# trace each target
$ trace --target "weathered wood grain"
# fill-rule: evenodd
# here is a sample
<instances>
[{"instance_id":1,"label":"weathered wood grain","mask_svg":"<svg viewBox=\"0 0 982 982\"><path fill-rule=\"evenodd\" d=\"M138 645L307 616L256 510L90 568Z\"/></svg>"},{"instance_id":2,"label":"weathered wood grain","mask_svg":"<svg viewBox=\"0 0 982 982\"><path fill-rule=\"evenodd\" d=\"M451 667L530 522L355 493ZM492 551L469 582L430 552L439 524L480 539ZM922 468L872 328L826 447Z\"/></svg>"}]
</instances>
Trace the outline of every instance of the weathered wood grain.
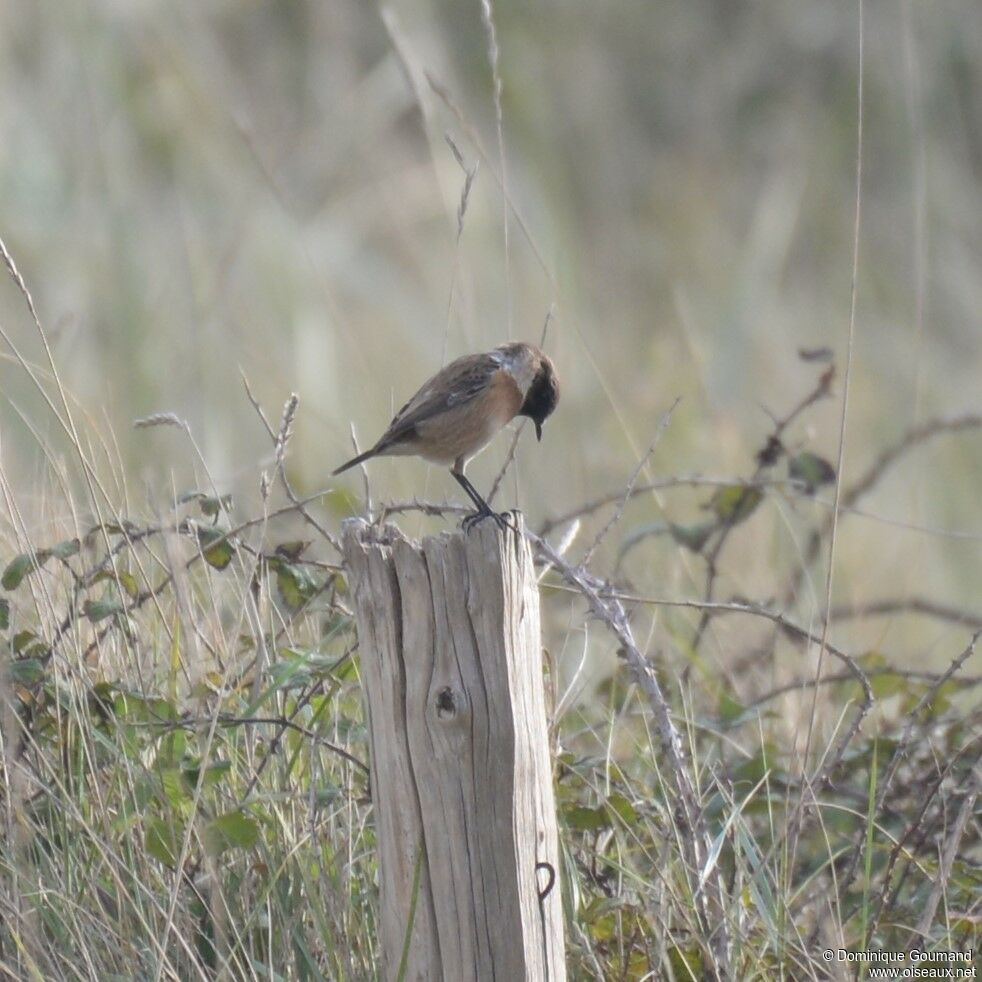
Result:
<instances>
[{"instance_id":1,"label":"weathered wood grain","mask_svg":"<svg viewBox=\"0 0 982 982\"><path fill-rule=\"evenodd\" d=\"M459 981L499 979L508 982L565 980L562 904L559 883L540 902L540 890L560 868L541 665L538 595L531 554L524 537L485 522L470 530L410 543L391 525L380 531L354 521L345 524L343 543L358 625L362 670L370 726L372 782L379 846L383 978L396 979L413 901L414 874L420 864L406 979Z\"/></svg>"}]
</instances>

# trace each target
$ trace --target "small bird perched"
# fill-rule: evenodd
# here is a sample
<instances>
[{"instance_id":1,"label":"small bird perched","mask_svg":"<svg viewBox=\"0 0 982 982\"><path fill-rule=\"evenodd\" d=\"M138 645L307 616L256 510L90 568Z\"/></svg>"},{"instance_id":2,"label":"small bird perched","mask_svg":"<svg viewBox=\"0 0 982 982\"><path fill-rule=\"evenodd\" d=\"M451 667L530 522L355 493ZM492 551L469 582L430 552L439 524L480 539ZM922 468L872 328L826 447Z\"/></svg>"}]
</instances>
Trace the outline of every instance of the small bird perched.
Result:
<instances>
[{"instance_id":1,"label":"small bird perched","mask_svg":"<svg viewBox=\"0 0 982 982\"><path fill-rule=\"evenodd\" d=\"M435 463L450 465L450 471L478 510L464 521L469 525L491 516L502 527L505 520L494 512L465 476L466 463L483 450L498 431L518 415L532 418L540 441L543 421L555 410L559 395L558 375L550 358L534 345L522 342L509 342L486 353L463 356L450 363L425 383L394 417L386 431L371 448L348 461L332 473L337 475L370 458L386 455L416 455Z\"/></svg>"}]
</instances>

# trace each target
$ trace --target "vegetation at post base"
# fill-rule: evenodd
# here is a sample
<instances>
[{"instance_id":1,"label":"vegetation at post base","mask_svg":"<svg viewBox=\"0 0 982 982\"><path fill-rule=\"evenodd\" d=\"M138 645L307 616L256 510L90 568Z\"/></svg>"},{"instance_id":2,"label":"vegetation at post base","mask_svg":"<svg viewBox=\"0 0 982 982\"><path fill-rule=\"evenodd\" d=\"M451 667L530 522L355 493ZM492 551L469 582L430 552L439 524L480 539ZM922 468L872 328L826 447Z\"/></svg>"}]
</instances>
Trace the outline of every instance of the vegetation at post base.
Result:
<instances>
[{"instance_id":1,"label":"vegetation at post base","mask_svg":"<svg viewBox=\"0 0 982 982\"><path fill-rule=\"evenodd\" d=\"M377 875L356 638L344 577L331 546L302 517L308 505L285 504L274 517L240 514L233 499L189 491L152 522L121 514L60 532L4 559L0 629L4 654L4 800L9 832L1 853L7 912L0 935L2 959L26 976L69 977L81 959L95 960L103 977L162 974L183 979L223 969L241 977L370 978L376 970ZM636 623L648 615L629 571L655 542L695 559L706 589L694 609L665 607L648 657L663 687L684 746L707 843L701 870L687 865L680 842L689 836L650 710L629 667L615 666L590 699L565 707L552 732L570 968L572 978L705 978L718 971L715 931L726 932L730 970L743 979L817 972L823 947L972 949L979 939L978 675L964 672L974 639L945 672L900 671L880 651L828 651L820 685L803 654L821 644L821 626L797 623L792 605L717 595L731 537L751 533L768 505L806 503L835 476L828 461L802 463L777 437L831 390L832 369L825 368L810 396L776 426L745 475L699 488L682 481L663 522L630 523L621 513L642 490L634 485L563 524L614 511L619 523L598 523L611 567L603 589L627 604ZM760 688L752 700L738 700L725 674L707 662L705 639L719 624L735 618L765 629L742 672L775 658L796 660L795 682ZM588 625L587 609L554 567L542 583L544 625L572 616ZM786 739L785 715L794 704L816 723L809 755ZM724 922L708 926L698 915L697 895L712 882L725 895ZM697 534L680 535L672 514L687 499L705 514ZM821 544L828 536L827 511L817 511L810 530ZM559 693L556 662L550 655L549 690ZM286 538L299 525L310 537Z\"/></svg>"}]
</instances>

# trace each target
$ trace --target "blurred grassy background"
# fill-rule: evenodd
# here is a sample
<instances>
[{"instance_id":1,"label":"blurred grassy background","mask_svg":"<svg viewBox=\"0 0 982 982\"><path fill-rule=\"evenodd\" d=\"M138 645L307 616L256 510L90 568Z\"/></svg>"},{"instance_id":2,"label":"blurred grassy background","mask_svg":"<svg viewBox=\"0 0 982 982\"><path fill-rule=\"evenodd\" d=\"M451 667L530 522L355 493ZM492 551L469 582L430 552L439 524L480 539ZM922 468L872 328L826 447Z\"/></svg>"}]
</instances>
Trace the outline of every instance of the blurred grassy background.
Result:
<instances>
[{"instance_id":1,"label":"blurred grassy background","mask_svg":"<svg viewBox=\"0 0 982 982\"><path fill-rule=\"evenodd\" d=\"M241 389L240 368L273 418L294 389L302 400L289 466L298 491L311 494L349 453L352 421L364 446L440 361L514 337L535 339L554 304L548 342L564 381L563 401L540 446L526 433L501 504L520 503L535 523L625 483L674 398L682 400L646 471L648 478L689 472L746 477L770 423L761 406L783 414L808 390L816 373L795 352L830 345L843 366L851 281L856 143L858 26L855 5L826 2L495 3L510 202L507 258L488 45L479 3L219 0L10 0L0 8L0 232L32 289L65 383L89 416L93 439L117 440L131 509L202 483L180 431L131 429L133 418L168 409L188 419L215 480L249 509L270 444ZM982 9L975 0L923 5L867 3L864 171L857 335L844 476L847 482L915 421L979 408L982 284ZM974 432L937 440L906 458L863 506L896 522L968 533L956 538L847 515L838 546L836 597L854 601L912 593L978 609L982 445ZM50 474L39 444L66 451L38 393L5 350L0 355L2 467L22 511L37 523L68 507L49 501ZM822 506L773 499L736 535L720 594L767 596L800 549L800 522ZM895 621L857 627L851 641L910 654L942 642L941 661L963 645L963 630L927 622L897 630ZM370 467L376 497L457 496L450 479L418 462L382 461ZM676 545L660 540L632 575L650 593L696 596L702 583ZM791 440L835 460L840 402L827 400L794 429ZM13 283L0 277L0 322L30 360L42 362L37 336ZM470 166L481 160L458 243L456 213L464 176L443 139L449 132ZM708 495L684 491L662 500L674 520L691 520ZM476 485L486 488L508 445L504 439L472 468ZM662 515L647 497L627 509L626 529ZM449 93L456 111L428 85L427 72Z\"/></svg>"}]
</instances>

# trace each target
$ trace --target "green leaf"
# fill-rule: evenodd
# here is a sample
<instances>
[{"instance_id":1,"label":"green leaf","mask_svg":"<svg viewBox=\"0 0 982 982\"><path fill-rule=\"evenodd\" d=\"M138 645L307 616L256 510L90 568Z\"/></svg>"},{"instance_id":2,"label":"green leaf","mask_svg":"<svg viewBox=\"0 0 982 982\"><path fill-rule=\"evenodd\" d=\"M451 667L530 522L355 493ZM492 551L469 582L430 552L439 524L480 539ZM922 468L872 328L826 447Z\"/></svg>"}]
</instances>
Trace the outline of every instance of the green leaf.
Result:
<instances>
[{"instance_id":1,"label":"green leaf","mask_svg":"<svg viewBox=\"0 0 982 982\"><path fill-rule=\"evenodd\" d=\"M833 466L825 459L809 452L801 452L788 461L788 473L789 479L803 487L807 494L812 494L819 486L834 483L836 479L836 472Z\"/></svg>"},{"instance_id":2,"label":"green leaf","mask_svg":"<svg viewBox=\"0 0 982 982\"><path fill-rule=\"evenodd\" d=\"M205 496L200 500L199 505L203 514L209 517L216 518L221 511L227 512L231 509L232 503L232 498L231 494L216 496Z\"/></svg>"},{"instance_id":3,"label":"green leaf","mask_svg":"<svg viewBox=\"0 0 982 982\"><path fill-rule=\"evenodd\" d=\"M259 839L259 827L255 820L240 811L236 810L217 817L205 826L203 838L205 850L212 856L217 856L233 848L251 848Z\"/></svg>"},{"instance_id":4,"label":"green leaf","mask_svg":"<svg viewBox=\"0 0 982 982\"><path fill-rule=\"evenodd\" d=\"M696 553L700 552L711 534L717 526L715 522L709 521L690 525L679 525L671 522L668 527L673 540L680 545Z\"/></svg>"},{"instance_id":5,"label":"green leaf","mask_svg":"<svg viewBox=\"0 0 982 982\"><path fill-rule=\"evenodd\" d=\"M122 689L117 686L117 711L128 721L139 724L146 730L146 724L158 724L172 722L179 717L179 713L175 706L166 700L158 697L146 697L137 692ZM162 762L158 757L157 764ZM169 736L175 736L172 732Z\"/></svg>"},{"instance_id":6,"label":"green leaf","mask_svg":"<svg viewBox=\"0 0 982 982\"><path fill-rule=\"evenodd\" d=\"M350 657L343 660L340 665L336 665L328 674L340 683L352 681L359 677L359 669L358 662L355 657Z\"/></svg>"},{"instance_id":7,"label":"green leaf","mask_svg":"<svg viewBox=\"0 0 982 982\"><path fill-rule=\"evenodd\" d=\"M737 484L724 487L717 490L710 500L710 507L722 522L732 525L738 524L746 520L756 509L763 498L763 492L757 488L746 485Z\"/></svg>"},{"instance_id":8,"label":"green leaf","mask_svg":"<svg viewBox=\"0 0 982 982\"><path fill-rule=\"evenodd\" d=\"M908 690L910 686L907 680L899 673L892 671L891 663L882 652L874 649L864 653L856 658L857 665L868 675L874 697L878 699L889 697ZM857 687L858 699L866 697L861 687Z\"/></svg>"},{"instance_id":9,"label":"green leaf","mask_svg":"<svg viewBox=\"0 0 982 982\"><path fill-rule=\"evenodd\" d=\"M97 623L123 611L124 609L123 605L117 600L96 601L86 600L83 604L82 610L83 614L90 622Z\"/></svg>"},{"instance_id":10,"label":"green leaf","mask_svg":"<svg viewBox=\"0 0 982 982\"><path fill-rule=\"evenodd\" d=\"M703 957L701 952L694 944L686 950L672 944L667 951L668 960L672 971L672 977L678 979L700 979L705 977Z\"/></svg>"},{"instance_id":11,"label":"green leaf","mask_svg":"<svg viewBox=\"0 0 982 982\"><path fill-rule=\"evenodd\" d=\"M14 557L7 566L0 580L0 585L7 590L13 590L18 587L26 575L35 569L42 567L50 554L44 550L40 550L33 555L29 553L23 553ZM35 557L38 565L35 568Z\"/></svg>"},{"instance_id":12,"label":"green leaf","mask_svg":"<svg viewBox=\"0 0 982 982\"><path fill-rule=\"evenodd\" d=\"M0 630L5 630L9 628L10 619L9 618L10 610L9 601L4 598L0 598Z\"/></svg>"},{"instance_id":13,"label":"green leaf","mask_svg":"<svg viewBox=\"0 0 982 982\"><path fill-rule=\"evenodd\" d=\"M626 824L630 826L636 826L639 817L637 810L625 796L619 793L614 793L607 798L605 805L608 811L616 815Z\"/></svg>"},{"instance_id":14,"label":"green leaf","mask_svg":"<svg viewBox=\"0 0 982 982\"><path fill-rule=\"evenodd\" d=\"M566 825L573 831L595 831L611 827L611 817L603 805L593 808L581 805L569 805L564 808L562 814Z\"/></svg>"},{"instance_id":15,"label":"green leaf","mask_svg":"<svg viewBox=\"0 0 982 982\"><path fill-rule=\"evenodd\" d=\"M310 544L310 540L291 540L293 541L284 542L276 546L274 551L275 555L290 561L294 561L300 558L303 553Z\"/></svg>"},{"instance_id":16,"label":"green leaf","mask_svg":"<svg viewBox=\"0 0 982 982\"><path fill-rule=\"evenodd\" d=\"M225 569L230 564L235 552L234 546L228 540L223 538L216 544L203 551L204 558L209 565L220 571Z\"/></svg>"},{"instance_id":17,"label":"green leaf","mask_svg":"<svg viewBox=\"0 0 982 982\"><path fill-rule=\"evenodd\" d=\"M191 799L193 789L189 788L182 769L175 767L167 767L160 770L159 774L163 791L169 803L177 808L187 799Z\"/></svg>"},{"instance_id":18,"label":"green leaf","mask_svg":"<svg viewBox=\"0 0 982 982\"><path fill-rule=\"evenodd\" d=\"M720 720L725 723L732 723L741 718L746 711L746 707L731 696L728 691L724 690L720 698L718 710Z\"/></svg>"},{"instance_id":19,"label":"green leaf","mask_svg":"<svg viewBox=\"0 0 982 982\"><path fill-rule=\"evenodd\" d=\"M205 560L209 565L218 570L224 570L230 563L235 553L235 548L225 533L213 528L199 527L197 531L198 540Z\"/></svg>"},{"instance_id":20,"label":"green leaf","mask_svg":"<svg viewBox=\"0 0 982 982\"><path fill-rule=\"evenodd\" d=\"M91 583L93 585L99 582L108 581L118 582L128 596L134 599L139 595L139 586L134 576L130 573L124 570L117 570L115 573L110 570L102 570L92 578Z\"/></svg>"},{"instance_id":21,"label":"green leaf","mask_svg":"<svg viewBox=\"0 0 982 982\"><path fill-rule=\"evenodd\" d=\"M215 786L226 774L230 772L232 765L230 760L217 760L206 765L202 782L203 787ZM184 779L190 789L196 788L201 774L200 761L189 761L183 765L182 771Z\"/></svg>"},{"instance_id":22,"label":"green leaf","mask_svg":"<svg viewBox=\"0 0 982 982\"><path fill-rule=\"evenodd\" d=\"M232 494L218 496L208 495L200 491L191 491L180 495L177 500L178 505L196 501L203 515L215 519L222 511L228 512L232 504Z\"/></svg>"},{"instance_id":23,"label":"green leaf","mask_svg":"<svg viewBox=\"0 0 982 982\"><path fill-rule=\"evenodd\" d=\"M907 680L899 673L891 672L884 672L871 675L869 679L873 694L876 699L885 699L902 692L906 692L909 687Z\"/></svg>"},{"instance_id":24,"label":"green leaf","mask_svg":"<svg viewBox=\"0 0 982 982\"><path fill-rule=\"evenodd\" d=\"M609 911L595 916L589 923L589 931L591 939L594 943L606 945L617 937L619 924L615 913Z\"/></svg>"},{"instance_id":25,"label":"green leaf","mask_svg":"<svg viewBox=\"0 0 982 982\"><path fill-rule=\"evenodd\" d=\"M77 537L57 544L46 552L60 559L65 560L78 554L80 550L80 541Z\"/></svg>"},{"instance_id":26,"label":"green leaf","mask_svg":"<svg viewBox=\"0 0 982 982\"><path fill-rule=\"evenodd\" d=\"M134 599L139 595L139 587L135 577L130 573L122 570L117 572L117 578L127 595Z\"/></svg>"},{"instance_id":27,"label":"green leaf","mask_svg":"<svg viewBox=\"0 0 982 982\"><path fill-rule=\"evenodd\" d=\"M44 663L38 658L25 658L10 662L10 678L13 683L25 686L34 686L44 679Z\"/></svg>"},{"instance_id":28,"label":"green leaf","mask_svg":"<svg viewBox=\"0 0 982 982\"><path fill-rule=\"evenodd\" d=\"M883 653L875 649L871 649L856 657L857 664L865 671L874 671L891 665Z\"/></svg>"},{"instance_id":29,"label":"green leaf","mask_svg":"<svg viewBox=\"0 0 982 982\"><path fill-rule=\"evenodd\" d=\"M183 829L177 822L168 822L159 817L153 816L146 820L145 846L150 855L166 866L173 867L176 863L183 837Z\"/></svg>"},{"instance_id":30,"label":"green leaf","mask_svg":"<svg viewBox=\"0 0 982 982\"><path fill-rule=\"evenodd\" d=\"M318 592L320 584L317 578L305 567L280 561L276 564L277 576L277 585L284 602L293 610L298 609Z\"/></svg>"},{"instance_id":31,"label":"green leaf","mask_svg":"<svg viewBox=\"0 0 982 982\"><path fill-rule=\"evenodd\" d=\"M32 630L23 630L16 633L13 638L11 644L12 650L16 653L22 653L32 641L36 640L37 636Z\"/></svg>"},{"instance_id":32,"label":"green leaf","mask_svg":"<svg viewBox=\"0 0 982 982\"><path fill-rule=\"evenodd\" d=\"M41 569L52 555L63 560L67 559L77 554L80 549L80 543L77 538L61 542L52 548L36 550L33 555L29 553L23 553L16 556L8 564L0 580L0 585L7 590L13 590L17 588L26 576L36 569Z\"/></svg>"}]
</instances>

